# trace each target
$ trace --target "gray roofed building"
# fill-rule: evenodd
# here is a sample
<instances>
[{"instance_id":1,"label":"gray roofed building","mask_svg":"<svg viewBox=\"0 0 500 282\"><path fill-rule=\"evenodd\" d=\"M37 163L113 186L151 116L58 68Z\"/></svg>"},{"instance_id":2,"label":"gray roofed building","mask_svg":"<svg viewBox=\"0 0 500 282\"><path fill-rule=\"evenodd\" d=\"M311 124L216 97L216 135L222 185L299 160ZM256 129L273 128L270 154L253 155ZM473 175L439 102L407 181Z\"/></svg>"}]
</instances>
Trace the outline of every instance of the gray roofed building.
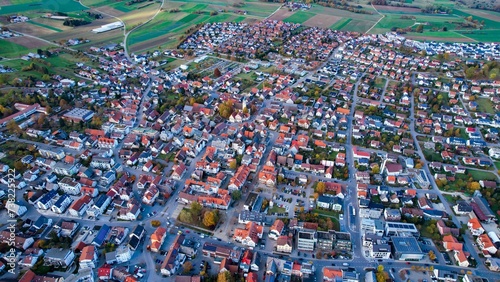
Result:
<instances>
[{"instance_id":1,"label":"gray roofed building","mask_svg":"<svg viewBox=\"0 0 500 282\"><path fill-rule=\"evenodd\" d=\"M242 210L238 217L238 222L241 224L245 224L249 222L253 222L258 224L261 225L265 225L266 221L266 214L254 211L252 211Z\"/></svg>"},{"instance_id":2,"label":"gray roofed building","mask_svg":"<svg viewBox=\"0 0 500 282\"><path fill-rule=\"evenodd\" d=\"M416 238L414 237L400 237L392 236L391 238L393 249L393 255L394 259L398 260L411 261L418 261L424 258L425 254L422 251L420 247Z\"/></svg>"}]
</instances>

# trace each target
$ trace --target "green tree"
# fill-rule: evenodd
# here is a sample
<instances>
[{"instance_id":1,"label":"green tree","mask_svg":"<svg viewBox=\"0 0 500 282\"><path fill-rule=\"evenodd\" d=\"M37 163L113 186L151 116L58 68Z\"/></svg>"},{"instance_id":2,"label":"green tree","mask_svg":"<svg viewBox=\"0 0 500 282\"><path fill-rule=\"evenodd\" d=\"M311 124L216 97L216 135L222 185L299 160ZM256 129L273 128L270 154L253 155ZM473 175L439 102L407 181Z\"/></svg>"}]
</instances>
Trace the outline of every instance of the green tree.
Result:
<instances>
[{"instance_id":1,"label":"green tree","mask_svg":"<svg viewBox=\"0 0 500 282\"><path fill-rule=\"evenodd\" d=\"M186 210L182 210L179 215L179 220L182 222L189 223L193 222L193 218L192 214L188 211Z\"/></svg>"},{"instance_id":2,"label":"green tree","mask_svg":"<svg viewBox=\"0 0 500 282\"><path fill-rule=\"evenodd\" d=\"M231 198L235 201L236 201L240 200L242 195L241 196L241 192L240 190L236 190L231 193Z\"/></svg>"},{"instance_id":3,"label":"green tree","mask_svg":"<svg viewBox=\"0 0 500 282\"><path fill-rule=\"evenodd\" d=\"M193 214L197 216L201 213L202 207L202 205L200 203L196 202L192 202L190 208L190 209L192 213Z\"/></svg>"}]
</instances>

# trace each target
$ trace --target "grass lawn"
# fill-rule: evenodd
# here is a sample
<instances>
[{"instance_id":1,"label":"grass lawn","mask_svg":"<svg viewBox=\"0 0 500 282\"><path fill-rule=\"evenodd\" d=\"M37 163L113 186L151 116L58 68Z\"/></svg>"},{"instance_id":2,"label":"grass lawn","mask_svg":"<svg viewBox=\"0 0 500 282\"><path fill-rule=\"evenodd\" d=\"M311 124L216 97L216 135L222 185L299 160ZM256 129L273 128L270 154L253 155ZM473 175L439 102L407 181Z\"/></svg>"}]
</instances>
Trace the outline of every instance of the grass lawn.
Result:
<instances>
[{"instance_id":1,"label":"grass lawn","mask_svg":"<svg viewBox=\"0 0 500 282\"><path fill-rule=\"evenodd\" d=\"M470 173L474 179L474 180L478 181L482 180L486 180L497 181L497 178L495 174L491 172L480 171L476 170L467 169L467 173Z\"/></svg>"},{"instance_id":2,"label":"grass lawn","mask_svg":"<svg viewBox=\"0 0 500 282\"><path fill-rule=\"evenodd\" d=\"M447 194L443 194L443 195L447 201L451 206L454 206L456 204L457 200L461 199L459 198L457 198L451 195Z\"/></svg>"},{"instance_id":3,"label":"grass lawn","mask_svg":"<svg viewBox=\"0 0 500 282\"><path fill-rule=\"evenodd\" d=\"M86 10L86 8L76 1L72 0L52 0L40 1L20 0L16 0L12 2L19 2L21 3L7 6L2 6L0 10L0 15L15 14L21 11L25 12L38 10L39 11L51 11L66 12L79 11Z\"/></svg>"},{"instance_id":4,"label":"grass lawn","mask_svg":"<svg viewBox=\"0 0 500 282\"><path fill-rule=\"evenodd\" d=\"M375 82L376 82L374 86L378 88L382 88L381 89L384 87L387 80L385 78L381 78L379 79L377 80L379 81L375 80Z\"/></svg>"},{"instance_id":5,"label":"grass lawn","mask_svg":"<svg viewBox=\"0 0 500 282\"><path fill-rule=\"evenodd\" d=\"M29 49L28 48L23 46L6 40L0 39L0 45L1 55L5 57L18 57L22 54L26 54Z\"/></svg>"},{"instance_id":6,"label":"grass lawn","mask_svg":"<svg viewBox=\"0 0 500 282\"><path fill-rule=\"evenodd\" d=\"M334 217L338 222L339 213L337 212L326 210L315 208L317 209L313 209L312 212L315 213L322 215L323 215L330 217Z\"/></svg>"},{"instance_id":7,"label":"grass lawn","mask_svg":"<svg viewBox=\"0 0 500 282\"><path fill-rule=\"evenodd\" d=\"M279 207L275 205L276 206L274 206L268 210L268 214L279 213L286 213L286 209L284 208Z\"/></svg>"},{"instance_id":8,"label":"grass lawn","mask_svg":"<svg viewBox=\"0 0 500 282\"><path fill-rule=\"evenodd\" d=\"M316 15L316 14L308 12L300 11L298 11L292 15L288 17L283 20L284 22L301 23L305 22L306 21Z\"/></svg>"},{"instance_id":9,"label":"grass lawn","mask_svg":"<svg viewBox=\"0 0 500 282\"><path fill-rule=\"evenodd\" d=\"M499 170L500 170L500 161L495 161L497 162L494 162L495 167Z\"/></svg>"},{"instance_id":10,"label":"grass lawn","mask_svg":"<svg viewBox=\"0 0 500 282\"><path fill-rule=\"evenodd\" d=\"M485 112L491 114L495 114L495 110L494 109L493 104L489 99L483 98L478 98L475 100L478 105L477 110L479 112Z\"/></svg>"},{"instance_id":11,"label":"grass lawn","mask_svg":"<svg viewBox=\"0 0 500 282\"><path fill-rule=\"evenodd\" d=\"M353 20L350 18L344 18L335 23L330 27L330 29L335 30L340 30L344 27L350 22Z\"/></svg>"},{"instance_id":12,"label":"grass lawn","mask_svg":"<svg viewBox=\"0 0 500 282\"><path fill-rule=\"evenodd\" d=\"M427 161L431 162L435 161L440 162L444 161L443 160L440 154L432 150L427 149L423 149L423 154ZM421 147L423 147L422 145Z\"/></svg>"}]
</instances>

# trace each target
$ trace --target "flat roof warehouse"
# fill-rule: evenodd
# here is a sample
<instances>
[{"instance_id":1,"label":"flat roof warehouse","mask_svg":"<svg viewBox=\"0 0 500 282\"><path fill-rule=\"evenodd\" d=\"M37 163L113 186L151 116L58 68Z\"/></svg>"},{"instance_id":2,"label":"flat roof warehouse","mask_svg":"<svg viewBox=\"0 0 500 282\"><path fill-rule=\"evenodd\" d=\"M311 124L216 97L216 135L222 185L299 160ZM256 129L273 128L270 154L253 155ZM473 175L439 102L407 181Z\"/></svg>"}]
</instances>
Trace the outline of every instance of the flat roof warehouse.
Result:
<instances>
[{"instance_id":1,"label":"flat roof warehouse","mask_svg":"<svg viewBox=\"0 0 500 282\"><path fill-rule=\"evenodd\" d=\"M101 33L105 32L119 28L123 27L123 23L118 21L119 22L114 22L109 24L103 25L100 27L92 30L93 33Z\"/></svg>"}]
</instances>

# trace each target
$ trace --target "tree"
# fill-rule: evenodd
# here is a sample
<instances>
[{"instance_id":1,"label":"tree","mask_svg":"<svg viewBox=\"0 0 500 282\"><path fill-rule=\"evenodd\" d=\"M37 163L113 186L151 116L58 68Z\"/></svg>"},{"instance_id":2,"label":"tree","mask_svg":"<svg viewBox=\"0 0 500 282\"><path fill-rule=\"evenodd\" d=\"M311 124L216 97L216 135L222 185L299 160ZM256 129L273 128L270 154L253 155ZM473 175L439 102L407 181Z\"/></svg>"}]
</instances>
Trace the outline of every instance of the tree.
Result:
<instances>
[{"instance_id":1,"label":"tree","mask_svg":"<svg viewBox=\"0 0 500 282\"><path fill-rule=\"evenodd\" d=\"M6 126L7 131L11 133L12 134L21 134L22 132L22 131L18 124L13 119L9 121Z\"/></svg>"},{"instance_id":2,"label":"tree","mask_svg":"<svg viewBox=\"0 0 500 282\"><path fill-rule=\"evenodd\" d=\"M212 211L210 212L206 212L204 215L203 219L203 223L206 227L210 227L215 226L218 220L218 218L217 211Z\"/></svg>"},{"instance_id":3,"label":"tree","mask_svg":"<svg viewBox=\"0 0 500 282\"><path fill-rule=\"evenodd\" d=\"M378 164L377 164L373 166L372 169L372 173L377 174L381 173L380 172L380 166L379 168Z\"/></svg>"},{"instance_id":4,"label":"tree","mask_svg":"<svg viewBox=\"0 0 500 282\"><path fill-rule=\"evenodd\" d=\"M219 113L222 117L227 118L229 118L233 111L233 105L232 101L229 100L219 105Z\"/></svg>"},{"instance_id":5,"label":"tree","mask_svg":"<svg viewBox=\"0 0 500 282\"><path fill-rule=\"evenodd\" d=\"M423 31L424 26L422 25L418 25L416 29L416 32L420 33L424 32Z\"/></svg>"},{"instance_id":6,"label":"tree","mask_svg":"<svg viewBox=\"0 0 500 282\"><path fill-rule=\"evenodd\" d=\"M201 213L202 208L201 204L200 204L197 202L192 202L190 208L190 209L192 213L193 214L197 216Z\"/></svg>"},{"instance_id":7,"label":"tree","mask_svg":"<svg viewBox=\"0 0 500 282\"><path fill-rule=\"evenodd\" d=\"M158 220L152 220L151 223L152 227L156 227L155 228L160 226L161 224L162 223Z\"/></svg>"},{"instance_id":8,"label":"tree","mask_svg":"<svg viewBox=\"0 0 500 282\"><path fill-rule=\"evenodd\" d=\"M229 167L231 170L235 170L237 167L237 163L236 159L234 159L229 163Z\"/></svg>"},{"instance_id":9,"label":"tree","mask_svg":"<svg viewBox=\"0 0 500 282\"><path fill-rule=\"evenodd\" d=\"M188 211L183 209L180 213L179 215L179 219L181 222L190 223L194 220L193 219L192 214Z\"/></svg>"},{"instance_id":10,"label":"tree","mask_svg":"<svg viewBox=\"0 0 500 282\"><path fill-rule=\"evenodd\" d=\"M240 190L236 190L232 192L231 196L234 201L239 201L237 200L241 199L241 192Z\"/></svg>"},{"instance_id":11,"label":"tree","mask_svg":"<svg viewBox=\"0 0 500 282\"><path fill-rule=\"evenodd\" d=\"M432 250L430 250L428 254L430 260L434 261L436 258L436 256Z\"/></svg>"},{"instance_id":12,"label":"tree","mask_svg":"<svg viewBox=\"0 0 500 282\"><path fill-rule=\"evenodd\" d=\"M384 271L384 266L382 265L378 265L377 268L377 273L383 273Z\"/></svg>"},{"instance_id":13,"label":"tree","mask_svg":"<svg viewBox=\"0 0 500 282\"><path fill-rule=\"evenodd\" d=\"M218 78L219 77L222 75L220 70L217 68L215 68L214 71L214 77Z\"/></svg>"},{"instance_id":14,"label":"tree","mask_svg":"<svg viewBox=\"0 0 500 282\"><path fill-rule=\"evenodd\" d=\"M193 267L191 262L190 261L186 261L183 265L183 272L184 274L188 274L192 269Z\"/></svg>"},{"instance_id":15,"label":"tree","mask_svg":"<svg viewBox=\"0 0 500 282\"><path fill-rule=\"evenodd\" d=\"M480 188L480 183L475 181L476 182L471 182L470 185L470 189L473 190L479 190Z\"/></svg>"},{"instance_id":16,"label":"tree","mask_svg":"<svg viewBox=\"0 0 500 282\"><path fill-rule=\"evenodd\" d=\"M316 192L321 195L325 193L326 191L326 184L323 182L318 182L317 186L316 187Z\"/></svg>"},{"instance_id":17,"label":"tree","mask_svg":"<svg viewBox=\"0 0 500 282\"><path fill-rule=\"evenodd\" d=\"M225 271L220 273L219 273L217 277L217 282L231 282L235 281L233 277L232 276L229 271Z\"/></svg>"}]
</instances>

